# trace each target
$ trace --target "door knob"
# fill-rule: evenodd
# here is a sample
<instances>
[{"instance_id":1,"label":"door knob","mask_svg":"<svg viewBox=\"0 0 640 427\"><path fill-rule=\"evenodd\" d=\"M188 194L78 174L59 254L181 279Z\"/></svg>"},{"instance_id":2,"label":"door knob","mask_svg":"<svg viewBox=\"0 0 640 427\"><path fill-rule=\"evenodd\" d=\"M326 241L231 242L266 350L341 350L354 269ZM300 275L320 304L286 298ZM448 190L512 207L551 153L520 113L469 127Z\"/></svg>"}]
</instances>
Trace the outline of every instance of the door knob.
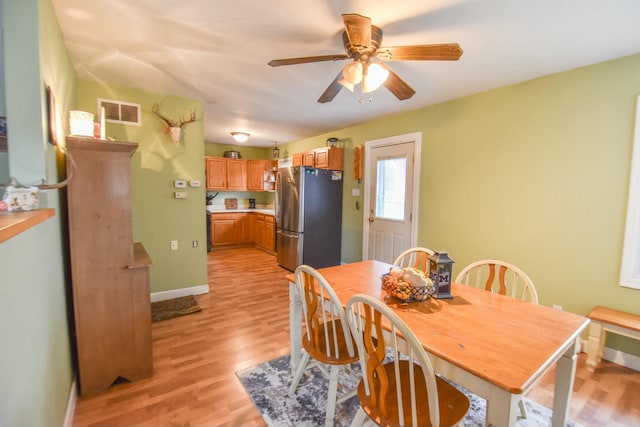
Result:
<instances>
[{"instance_id":1,"label":"door knob","mask_svg":"<svg viewBox=\"0 0 640 427\"><path fill-rule=\"evenodd\" d=\"M370 216L368 220L369 220L370 223L373 223L375 221L375 217L374 216Z\"/></svg>"}]
</instances>

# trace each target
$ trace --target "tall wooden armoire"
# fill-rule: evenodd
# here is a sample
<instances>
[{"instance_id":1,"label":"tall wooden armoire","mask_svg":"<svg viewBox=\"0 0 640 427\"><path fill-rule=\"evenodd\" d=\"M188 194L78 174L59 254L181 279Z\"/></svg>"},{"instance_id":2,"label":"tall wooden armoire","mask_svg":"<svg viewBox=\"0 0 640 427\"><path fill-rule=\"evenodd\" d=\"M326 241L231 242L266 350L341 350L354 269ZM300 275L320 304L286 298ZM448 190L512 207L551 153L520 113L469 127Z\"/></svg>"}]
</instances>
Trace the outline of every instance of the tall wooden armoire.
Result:
<instances>
[{"instance_id":1,"label":"tall wooden armoire","mask_svg":"<svg viewBox=\"0 0 640 427\"><path fill-rule=\"evenodd\" d=\"M80 391L83 396L106 390L119 377L132 381L152 376L153 370L151 339L150 286L149 273L151 261L142 244L133 242L132 219L131 157L139 145L135 143L68 137L66 141L71 158L67 162L67 171L74 174L68 186L68 204L70 255Z\"/></svg>"}]
</instances>

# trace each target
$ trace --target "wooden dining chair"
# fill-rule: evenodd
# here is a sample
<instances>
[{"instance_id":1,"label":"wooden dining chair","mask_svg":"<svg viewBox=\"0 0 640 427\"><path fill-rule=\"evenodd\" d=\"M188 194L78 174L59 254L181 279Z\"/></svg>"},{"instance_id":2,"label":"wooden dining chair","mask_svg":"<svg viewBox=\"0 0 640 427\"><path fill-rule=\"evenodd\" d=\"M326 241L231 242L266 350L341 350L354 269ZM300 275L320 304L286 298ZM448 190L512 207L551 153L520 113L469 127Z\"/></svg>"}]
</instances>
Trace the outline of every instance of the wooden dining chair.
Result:
<instances>
[{"instance_id":1,"label":"wooden dining chair","mask_svg":"<svg viewBox=\"0 0 640 427\"><path fill-rule=\"evenodd\" d=\"M420 270L428 272L429 270L429 257L435 253L433 250L422 247L414 247L404 251L397 257L393 263L393 265L403 267L414 267Z\"/></svg>"},{"instance_id":2,"label":"wooden dining chair","mask_svg":"<svg viewBox=\"0 0 640 427\"><path fill-rule=\"evenodd\" d=\"M356 339L363 377L359 384L357 393L360 405L351 426L362 425L368 416L373 422L381 426L448 426L459 425L470 407L470 402L465 395L451 384L434 374L431 362L421 343L407 325L384 303L378 299L364 294L358 294L349 299L346 308L347 319L353 335Z\"/></svg>"},{"instance_id":3,"label":"wooden dining chair","mask_svg":"<svg viewBox=\"0 0 640 427\"><path fill-rule=\"evenodd\" d=\"M456 277L455 282L457 283L484 289L488 291L517 298L537 304L538 300L537 292L531 279L521 269L514 265L504 261L487 259L474 262L466 266ZM523 417L527 419L527 413L524 399L520 399L519 404L520 412Z\"/></svg>"},{"instance_id":4,"label":"wooden dining chair","mask_svg":"<svg viewBox=\"0 0 640 427\"><path fill-rule=\"evenodd\" d=\"M474 262L466 266L456 277L454 282L517 298L537 304L538 302L538 295L532 280L519 267L504 261L487 259Z\"/></svg>"},{"instance_id":5,"label":"wooden dining chair","mask_svg":"<svg viewBox=\"0 0 640 427\"><path fill-rule=\"evenodd\" d=\"M301 342L303 349L301 360L297 368L288 392L289 397L293 397L305 370L316 365L329 379L328 396L325 420L325 426L333 426L336 404L344 401L355 395L356 389L344 393L341 397L337 400L338 378L339 370L358 360L354 341L351 335L342 304L330 285L322 275L312 267L307 265L299 265L295 271L295 281L296 289L302 302L304 331Z\"/></svg>"}]
</instances>

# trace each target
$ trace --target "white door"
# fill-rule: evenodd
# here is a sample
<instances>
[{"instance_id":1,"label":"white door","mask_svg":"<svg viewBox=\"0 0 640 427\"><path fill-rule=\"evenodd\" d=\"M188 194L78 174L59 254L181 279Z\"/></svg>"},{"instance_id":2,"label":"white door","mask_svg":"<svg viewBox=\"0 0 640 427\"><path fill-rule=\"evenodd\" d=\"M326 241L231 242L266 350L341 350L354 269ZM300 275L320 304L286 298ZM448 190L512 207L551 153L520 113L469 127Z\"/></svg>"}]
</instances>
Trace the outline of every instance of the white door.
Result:
<instances>
[{"instance_id":1,"label":"white door","mask_svg":"<svg viewBox=\"0 0 640 427\"><path fill-rule=\"evenodd\" d=\"M363 258L392 263L401 252L416 245L417 237L417 210L418 202L421 134L417 133L365 142L365 193L364 198L365 206L363 242Z\"/></svg>"}]
</instances>

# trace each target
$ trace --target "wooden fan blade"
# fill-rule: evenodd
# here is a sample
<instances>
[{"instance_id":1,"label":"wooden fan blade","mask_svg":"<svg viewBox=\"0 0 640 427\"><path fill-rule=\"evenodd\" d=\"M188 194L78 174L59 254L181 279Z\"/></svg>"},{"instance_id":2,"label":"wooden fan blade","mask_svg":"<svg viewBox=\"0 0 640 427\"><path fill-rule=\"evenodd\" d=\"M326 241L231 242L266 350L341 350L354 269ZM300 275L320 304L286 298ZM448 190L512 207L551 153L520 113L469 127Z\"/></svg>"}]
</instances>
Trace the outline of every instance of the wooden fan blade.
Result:
<instances>
[{"instance_id":1,"label":"wooden fan blade","mask_svg":"<svg viewBox=\"0 0 640 427\"><path fill-rule=\"evenodd\" d=\"M343 19L347 35L352 46L365 50L369 48L371 44L371 19L367 17L357 14L342 14Z\"/></svg>"},{"instance_id":2,"label":"wooden fan blade","mask_svg":"<svg viewBox=\"0 0 640 427\"><path fill-rule=\"evenodd\" d=\"M280 59L272 60L267 64L273 67L287 65L293 65L297 64L318 62L327 61L336 61L340 60L349 59L349 57L345 54L335 54L331 55L314 56L296 58Z\"/></svg>"},{"instance_id":3,"label":"wooden fan blade","mask_svg":"<svg viewBox=\"0 0 640 427\"><path fill-rule=\"evenodd\" d=\"M387 61L412 60L458 60L463 52L462 48L456 43L451 43L447 44L440 44L422 45L408 46L382 47L377 51L376 56L380 59Z\"/></svg>"},{"instance_id":4,"label":"wooden fan blade","mask_svg":"<svg viewBox=\"0 0 640 427\"><path fill-rule=\"evenodd\" d=\"M389 67L383 63L377 61L377 63L389 71L389 75L387 79L384 83L384 86L391 92L400 100L404 100L410 98L416 93L414 89L410 86L402 79Z\"/></svg>"},{"instance_id":5,"label":"wooden fan blade","mask_svg":"<svg viewBox=\"0 0 640 427\"><path fill-rule=\"evenodd\" d=\"M340 72L334 80L328 87L325 91L317 101L319 103L326 103L332 101L338 93L343 87L338 81L342 78L343 74L341 70Z\"/></svg>"}]
</instances>

